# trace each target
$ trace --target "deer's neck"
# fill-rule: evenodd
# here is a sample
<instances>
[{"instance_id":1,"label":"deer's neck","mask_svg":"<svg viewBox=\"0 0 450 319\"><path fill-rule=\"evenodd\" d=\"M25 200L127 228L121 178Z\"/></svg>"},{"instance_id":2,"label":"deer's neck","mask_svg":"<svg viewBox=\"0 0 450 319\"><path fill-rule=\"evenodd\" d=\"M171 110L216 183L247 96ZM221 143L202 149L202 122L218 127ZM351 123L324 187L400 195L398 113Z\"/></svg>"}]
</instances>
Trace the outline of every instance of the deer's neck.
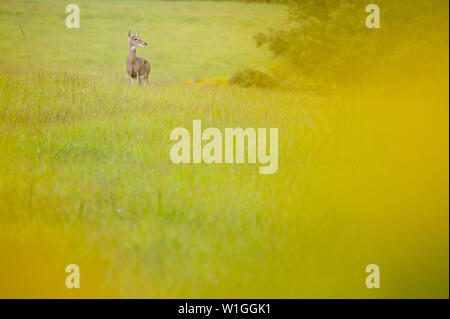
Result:
<instances>
[{"instance_id":1,"label":"deer's neck","mask_svg":"<svg viewBox=\"0 0 450 319\"><path fill-rule=\"evenodd\" d=\"M129 60L134 61L136 57L136 47L134 46L130 46L129 56Z\"/></svg>"}]
</instances>

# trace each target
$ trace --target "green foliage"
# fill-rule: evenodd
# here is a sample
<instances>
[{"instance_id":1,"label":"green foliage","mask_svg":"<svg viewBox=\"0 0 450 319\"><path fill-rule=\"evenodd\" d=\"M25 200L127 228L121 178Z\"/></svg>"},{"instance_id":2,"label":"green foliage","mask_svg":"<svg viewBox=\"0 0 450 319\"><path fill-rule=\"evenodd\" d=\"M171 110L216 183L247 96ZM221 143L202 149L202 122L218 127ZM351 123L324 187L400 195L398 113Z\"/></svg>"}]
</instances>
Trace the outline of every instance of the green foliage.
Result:
<instances>
[{"instance_id":1,"label":"green foliage","mask_svg":"<svg viewBox=\"0 0 450 319\"><path fill-rule=\"evenodd\" d=\"M253 87L268 88L272 88L275 86L275 82L272 77L265 73L259 70L251 69L244 69L246 70L241 70L237 72L230 78L229 83L235 85L243 87Z\"/></svg>"},{"instance_id":2,"label":"green foliage","mask_svg":"<svg viewBox=\"0 0 450 319\"><path fill-rule=\"evenodd\" d=\"M448 41L448 2L439 0L389 1L381 0L376 3L380 6L381 29L368 29L365 24L368 14L364 11L369 2L361 0L293 0L289 10L288 28L271 30L267 33L258 33L255 37L258 46L267 45L272 53L286 61L303 77L330 80L339 80L360 79L361 75L376 72L383 68L388 69L391 74L397 71L406 71L410 67L420 65L427 68L437 61L443 61L448 54L445 45Z\"/></svg>"}]
</instances>

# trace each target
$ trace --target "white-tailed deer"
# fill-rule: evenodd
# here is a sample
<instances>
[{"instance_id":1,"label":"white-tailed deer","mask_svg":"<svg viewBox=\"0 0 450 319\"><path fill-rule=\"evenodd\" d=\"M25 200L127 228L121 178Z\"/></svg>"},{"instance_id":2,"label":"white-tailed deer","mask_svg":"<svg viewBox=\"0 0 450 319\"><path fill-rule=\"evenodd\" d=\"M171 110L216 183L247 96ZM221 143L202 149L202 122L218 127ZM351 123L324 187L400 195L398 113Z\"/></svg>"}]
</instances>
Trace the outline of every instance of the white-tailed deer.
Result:
<instances>
[{"instance_id":1,"label":"white-tailed deer","mask_svg":"<svg viewBox=\"0 0 450 319\"><path fill-rule=\"evenodd\" d=\"M150 63L146 60L142 58L136 56L136 47L146 47L148 44L140 39L139 38L139 31L134 36L131 31L131 29L128 34L129 46L130 49L128 58L127 59L127 71L131 84L133 84L133 80L135 80L137 84L146 84L147 82L151 67Z\"/></svg>"}]
</instances>

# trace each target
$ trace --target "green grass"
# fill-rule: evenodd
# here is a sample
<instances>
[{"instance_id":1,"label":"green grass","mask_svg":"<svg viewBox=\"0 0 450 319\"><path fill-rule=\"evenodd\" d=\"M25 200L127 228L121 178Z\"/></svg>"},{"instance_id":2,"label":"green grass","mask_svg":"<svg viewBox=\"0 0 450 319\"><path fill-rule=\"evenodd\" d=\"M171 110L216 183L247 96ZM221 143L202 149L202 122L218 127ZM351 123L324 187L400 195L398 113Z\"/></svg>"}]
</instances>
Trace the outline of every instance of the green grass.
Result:
<instances>
[{"instance_id":1,"label":"green grass","mask_svg":"<svg viewBox=\"0 0 450 319\"><path fill-rule=\"evenodd\" d=\"M253 37L256 32L281 25L286 17L286 7L278 5L219 2L130 1L79 1L81 29L67 29L65 25L65 4L54 1L2 1L0 10L1 26L0 58L3 64L21 67L30 66L34 70L64 71L74 73L112 77L121 80L127 75L125 65L128 54L128 45L127 34L129 29L141 32L141 37L151 45L146 48L138 49L138 55L148 59L152 65L151 80L155 83L191 80L197 81L204 77L219 76L229 76L241 68L250 67L265 68L271 64L271 57L268 51L257 49ZM26 40L22 36L19 25L23 28Z\"/></svg>"},{"instance_id":2,"label":"green grass","mask_svg":"<svg viewBox=\"0 0 450 319\"><path fill-rule=\"evenodd\" d=\"M82 29L66 30L64 8L55 1L34 2L1 2L0 31L0 218L0 297L260 297L391 298L429 297L448 298L448 95L446 74L432 75L438 84L419 83L390 87L394 93L385 96L356 87L333 94L207 86L202 88L176 82L216 75L227 75L244 66L264 67L272 62L263 50L256 50L250 40L253 32L283 19L284 7L260 4L196 2L139 2L145 9L137 10L137 2L126 1L91 3L81 1ZM181 126L191 129L193 119L202 119L202 127L279 127L279 169L275 175L260 175L256 164L175 165L169 159L171 129ZM153 84L144 88L128 86L124 70L127 45L125 35L130 25L152 44L149 50L139 51L154 64ZM82 289L69 291L64 285L66 264L80 264ZM364 267L373 262L381 266L381 289L366 289ZM21 38L15 19L21 23L31 46ZM20 43L10 42L12 33Z\"/></svg>"}]
</instances>

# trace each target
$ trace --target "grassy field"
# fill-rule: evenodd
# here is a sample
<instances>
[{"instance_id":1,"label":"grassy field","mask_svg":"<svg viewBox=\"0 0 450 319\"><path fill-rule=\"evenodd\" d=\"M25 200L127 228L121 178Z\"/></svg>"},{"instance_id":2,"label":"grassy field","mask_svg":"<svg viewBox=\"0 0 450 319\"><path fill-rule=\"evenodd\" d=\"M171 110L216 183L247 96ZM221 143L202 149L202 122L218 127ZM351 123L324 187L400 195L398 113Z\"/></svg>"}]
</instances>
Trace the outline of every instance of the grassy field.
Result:
<instances>
[{"instance_id":1,"label":"grassy field","mask_svg":"<svg viewBox=\"0 0 450 319\"><path fill-rule=\"evenodd\" d=\"M190 80L197 81L204 77L219 76L229 76L239 69L250 66L263 68L271 64L270 55L267 51L257 49L252 38L256 32L281 25L287 16L285 7L277 5L219 2L137 1L129 0L125 1L79 1L81 29L66 29L65 22L68 13L64 13L66 4L55 1L2 1L0 12L2 20L0 51L1 62L9 67L51 71L95 75L123 80L126 73L125 65L128 54L128 29L141 32L141 38L150 44L146 49L138 49L138 55L148 59L152 65L151 80L156 83ZM19 24L24 31L25 39L23 39Z\"/></svg>"},{"instance_id":2,"label":"grassy field","mask_svg":"<svg viewBox=\"0 0 450 319\"><path fill-rule=\"evenodd\" d=\"M228 76L242 67L265 68L272 63L269 54L249 41L255 32L283 23L285 6L226 2L126 1L81 2L81 30L66 30L64 6L55 1L2 1L0 12L0 297L142 297L153 298L220 297L397 298L426 297L448 298L448 68L436 74L426 74L419 80L391 86L387 94L354 86L331 94L239 88L226 85L220 87L187 85L184 81L216 76ZM256 164L175 165L169 159L171 129L181 126L192 130L192 119L202 119L202 127L279 127L279 169L275 175L260 175ZM137 51L152 62L151 85L143 88L129 86L126 78L127 30L139 31L151 47ZM65 266L74 262L81 266L81 289L65 288ZM365 266L374 262L381 267L381 289L365 288ZM16 24L21 23L26 41Z\"/></svg>"}]
</instances>

